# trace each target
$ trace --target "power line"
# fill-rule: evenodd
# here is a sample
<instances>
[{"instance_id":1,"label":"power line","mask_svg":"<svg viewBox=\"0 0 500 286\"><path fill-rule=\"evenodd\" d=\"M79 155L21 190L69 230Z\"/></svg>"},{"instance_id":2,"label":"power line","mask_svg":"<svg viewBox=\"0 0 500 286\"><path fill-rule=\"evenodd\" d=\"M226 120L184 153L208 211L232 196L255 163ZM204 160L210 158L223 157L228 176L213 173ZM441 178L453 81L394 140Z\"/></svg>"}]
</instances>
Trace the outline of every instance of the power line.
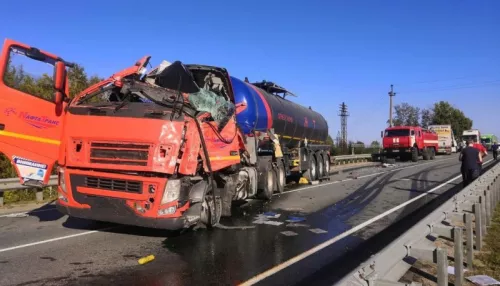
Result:
<instances>
[{"instance_id":1,"label":"power line","mask_svg":"<svg viewBox=\"0 0 500 286\"><path fill-rule=\"evenodd\" d=\"M472 88L488 86L492 86L500 84L500 79L496 80L494 80L477 84L461 85L447 86L440 88L417 90L405 92L405 90L399 93L408 94L425 93L429 93L439 91L455 90Z\"/></svg>"}]
</instances>

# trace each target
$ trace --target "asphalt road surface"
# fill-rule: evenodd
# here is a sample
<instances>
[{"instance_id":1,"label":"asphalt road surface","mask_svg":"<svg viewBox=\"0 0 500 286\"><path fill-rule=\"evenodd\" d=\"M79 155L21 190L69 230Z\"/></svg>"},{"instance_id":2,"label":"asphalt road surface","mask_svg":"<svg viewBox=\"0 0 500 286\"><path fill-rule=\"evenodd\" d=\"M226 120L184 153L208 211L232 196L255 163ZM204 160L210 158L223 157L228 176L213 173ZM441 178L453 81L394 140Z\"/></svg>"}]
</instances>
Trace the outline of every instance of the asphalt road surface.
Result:
<instances>
[{"instance_id":1,"label":"asphalt road surface","mask_svg":"<svg viewBox=\"0 0 500 286\"><path fill-rule=\"evenodd\" d=\"M182 234L113 224L99 223L63 216L55 210L53 204L30 210L25 218L22 213L0 214L0 285L236 285L242 283L256 282L260 285L289 285L297 283L307 284L315 279L315 285L320 282L318 269L337 261L356 261L360 258L352 254L352 250L401 219L431 200L451 190L461 189L458 155L436 157L434 161L420 161L416 163L399 163L391 167L369 167L332 176L331 181L315 185L289 187L284 194L274 196L271 202L253 201L234 208L234 217L222 221L223 225L231 227L254 226L250 229L222 229L189 231ZM155 260L140 266L137 259L151 254L155 255ZM265 212L280 214L277 218L261 218ZM357 232L350 233L345 232L364 223ZM339 269L327 269L334 274ZM326 242L327 246L317 247Z\"/></svg>"}]
</instances>

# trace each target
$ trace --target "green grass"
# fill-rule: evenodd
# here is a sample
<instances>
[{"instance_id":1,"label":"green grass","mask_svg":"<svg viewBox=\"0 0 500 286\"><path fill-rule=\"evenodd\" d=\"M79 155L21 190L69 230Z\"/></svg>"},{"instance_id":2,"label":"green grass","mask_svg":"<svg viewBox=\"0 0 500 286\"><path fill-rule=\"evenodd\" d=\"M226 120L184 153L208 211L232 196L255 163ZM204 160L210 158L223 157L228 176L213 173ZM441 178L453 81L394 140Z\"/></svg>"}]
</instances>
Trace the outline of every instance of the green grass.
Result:
<instances>
[{"instance_id":1,"label":"green grass","mask_svg":"<svg viewBox=\"0 0 500 286\"><path fill-rule=\"evenodd\" d=\"M481 252L476 254L474 258L474 267L473 271L466 273L466 276L479 275L487 275L496 279L500 281L500 211L500 203L496 208L492 221L491 225L488 229L487 235L484 240L485 245Z\"/></svg>"},{"instance_id":2,"label":"green grass","mask_svg":"<svg viewBox=\"0 0 500 286\"><path fill-rule=\"evenodd\" d=\"M4 204L7 205L15 203L24 202L30 202L36 200L36 189L26 189L24 190L5 191L3 195L4 199ZM48 187L43 189L43 196L44 200L53 200L57 198L57 191L56 187Z\"/></svg>"}]
</instances>

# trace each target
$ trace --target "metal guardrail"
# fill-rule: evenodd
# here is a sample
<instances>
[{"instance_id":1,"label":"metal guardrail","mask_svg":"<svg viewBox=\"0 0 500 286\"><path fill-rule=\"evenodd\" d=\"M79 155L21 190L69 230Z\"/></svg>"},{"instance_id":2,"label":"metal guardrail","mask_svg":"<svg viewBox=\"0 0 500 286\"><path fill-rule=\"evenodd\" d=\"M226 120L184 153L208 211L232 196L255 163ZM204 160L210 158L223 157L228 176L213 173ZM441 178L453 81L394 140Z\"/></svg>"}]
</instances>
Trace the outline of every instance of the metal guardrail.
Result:
<instances>
[{"instance_id":1,"label":"metal guardrail","mask_svg":"<svg viewBox=\"0 0 500 286\"><path fill-rule=\"evenodd\" d=\"M3 197L3 192L6 191L18 190L27 189L32 189L36 187L30 186L24 186L20 184L20 179L16 177L17 178L14 178L0 179L0 207L3 206L4 202ZM52 175L49 180L48 184L43 187L47 187L56 186L58 183L58 176L56 175ZM36 200L40 202L43 201L43 189L37 189L36 198Z\"/></svg>"},{"instance_id":2,"label":"metal guardrail","mask_svg":"<svg viewBox=\"0 0 500 286\"><path fill-rule=\"evenodd\" d=\"M372 159L372 154L358 154L356 155L348 155L332 156L331 159L332 157L331 163L334 164L341 165L339 164L344 164L360 162L366 162L371 159Z\"/></svg>"},{"instance_id":3,"label":"metal guardrail","mask_svg":"<svg viewBox=\"0 0 500 286\"><path fill-rule=\"evenodd\" d=\"M473 270L474 249L480 252L483 247L483 239L491 220L495 208L500 201L500 165L495 165L475 181L435 210L379 252L366 261L358 268L343 278L337 285L418 285L418 283L406 284L398 282L417 260L433 263L437 266L437 279L438 285L448 286L448 252L446 248L437 247L433 241L438 238L446 238L454 242L454 266L455 280L454 285L459 286L464 285L464 253L468 270ZM463 235L465 231L466 236L464 249ZM463 263L455 263L459 260Z\"/></svg>"}]
</instances>

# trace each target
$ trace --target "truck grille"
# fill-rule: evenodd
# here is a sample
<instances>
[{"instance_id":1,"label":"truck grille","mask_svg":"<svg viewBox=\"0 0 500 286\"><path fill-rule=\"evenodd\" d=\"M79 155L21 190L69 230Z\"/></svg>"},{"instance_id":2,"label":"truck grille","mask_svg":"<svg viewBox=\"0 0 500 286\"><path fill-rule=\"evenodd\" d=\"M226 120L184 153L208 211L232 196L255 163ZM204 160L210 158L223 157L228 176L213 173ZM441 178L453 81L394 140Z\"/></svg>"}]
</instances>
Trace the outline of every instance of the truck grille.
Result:
<instances>
[{"instance_id":1,"label":"truck grille","mask_svg":"<svg viewBox=\"0 0 500 286\"><path fill-rule=\"evenodd\" d=\"M107 164L127 165L140 166L148 166L150 145L145 144L123 143L92 142L90 150L90 163Z\"/></svg>"},{"instance_id":2,"label":"truck grille","mask_svg":"<svg viewBox=\"0 0 500 286\"><path fill-rule=\"evenodd\" d=\"M90 188L102 189L116 191L120 191L134 193L138 193L138 194L142 193L142 182L136 181L132 181L116 179L105 178L86 176L84 186Z\"/></svg>"}]
</instances>

